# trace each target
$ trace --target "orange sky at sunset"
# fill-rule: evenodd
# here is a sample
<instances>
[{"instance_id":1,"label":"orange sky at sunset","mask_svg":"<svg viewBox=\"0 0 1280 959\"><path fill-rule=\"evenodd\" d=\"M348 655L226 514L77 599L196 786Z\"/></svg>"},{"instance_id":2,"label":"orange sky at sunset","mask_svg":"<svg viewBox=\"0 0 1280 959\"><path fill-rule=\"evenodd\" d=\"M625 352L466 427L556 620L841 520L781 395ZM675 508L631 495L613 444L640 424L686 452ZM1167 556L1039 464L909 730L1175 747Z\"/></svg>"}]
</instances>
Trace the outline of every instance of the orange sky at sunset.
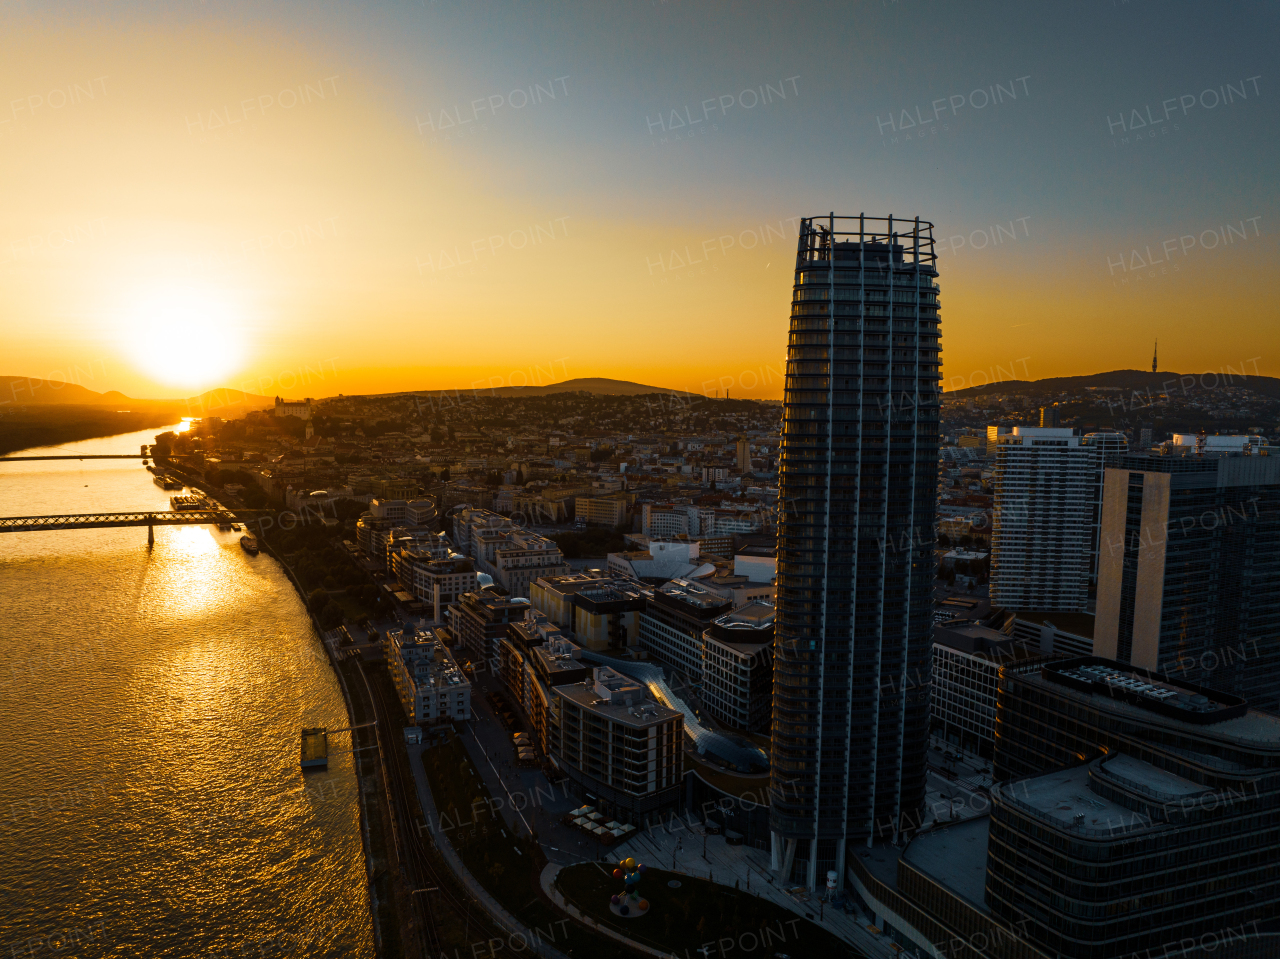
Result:
<instances>
[{"instance_id":1,"label":"orange sky at sunset","mask_svg":"<svg viewBox=\"0 0 1280 959\"><path fill-rule=\"evenodd\" d=\"M451 78L452 61L421 57L422 83L409 84L358 42L346 48L333 30L287 38L283 24L227 20L215 25L175 13L163 24L16 22L0 41L6 79L0 121L6 203L0 246L3 374L46 377L78 367L95 371L82 385L142 397L184 395L220 385L296 396L504 385L598 375L702 392L728 387L738 397L780 398L797 216L858 211L933 219L938 237L996 235L1000 246L945 248L939 262L945 384L970 384L1015 362L1032 378L1146 367L1157 335L1162 369L1197 372L1256 359L1256 371L1277 376L1275 309L1255 302L1273 271L1275 244L1264 215L1214 249L1199 241L1150 271L1108 268L1108 260L1262 214L1262 204L1228 196L1210 207L1094 223L1070 202L1025 192L1004 203L998 176L962 160L958 179L919 190L873 147L851 149L829 174L797 188L780 166L754 171L753 143L702 156L698 184L689 182L690 158L645 161L666 166L645 177L606 172L649 147L640 114L623 116L628 132L612 141L601 91L621 82L579 66L511 68L511 76L569 76L560 97L499 118L465 142L443 143L421 127L431 112L516 83ZM687 95L652 94L654 103L697 101L715 82L689 79ZM760 150L773 151L788 132L760 129ZM802 84L799 103L816 110L823 92Z\"/></svg>"}]
</instances>

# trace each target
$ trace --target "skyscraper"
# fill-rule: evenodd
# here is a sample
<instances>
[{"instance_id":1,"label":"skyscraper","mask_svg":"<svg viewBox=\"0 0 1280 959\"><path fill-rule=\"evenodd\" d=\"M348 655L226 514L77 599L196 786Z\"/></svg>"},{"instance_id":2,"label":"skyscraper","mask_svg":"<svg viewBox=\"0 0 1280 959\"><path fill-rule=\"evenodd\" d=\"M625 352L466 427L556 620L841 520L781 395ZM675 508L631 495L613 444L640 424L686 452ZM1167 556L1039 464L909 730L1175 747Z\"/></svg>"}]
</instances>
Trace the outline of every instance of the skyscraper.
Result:
<instances>
[{"instance_id":1,"label":"skyscraper","mask_svg":"<svg viewBox=\"0 0 1280 959\"><path fill-rule=\"evenodd\" d=\"M988 427L989 456L993 459L994 506L991 565L991 602L1021 612L1084 612L1091 608L1089 594L1096 577L1102 502L1102 478L1107 457L1127 451L1125 434L1099 431L1079 438L1071 428L1015 427L1006 433L1004 427Z\"/></svg>"},{"instance_id":2,"label":"skyscraper","mask_svg":"<svg viewBox=\"0 0 1280 959\"><path fill-rule=\"evenodd\" d=\"M1099 556L1105 469L1109 458L1128 451L1128 441L1125 434L1110 430L1085 434L1081 444L1092 449L1094 453L1093 499L1090 578L1091 592L1096 590Z\"/></svg>"},{"instance_id":3,"label":"skyscraper","mask_svg":"<svg viewBox=\"0 0 1280 959\"><path fill-rule=\"evenodd\" d=\"M1095 475L1093 451L1083 445L1071 428L1014 427L1012 433L996 436L990 596L992 603L1012 610L1078 612L1086 608L1088 594L1093 497Z\"/></svg>"},{"instance_id":4,"label":"skyscraper","mask_svg":"<svg viewBox=\"0 0 1280 959\"><path fill-rule=\"evenodd\" d=\"M917 219L834 217L802 219L799 236L786 377L780 475L780 505L772 753L772 865L779 874L815 887L830 869L842 875L853 844L895 833L904 816L916 817L924 797L928 718L927 684L913 682L929 668L938 436L938 286L931 224Z\"/></svg>"},{"instance_id":5,"label":"skyscraper","mask_svg":"<svg viewBox=\"0 0 1280 959\"><path fill-rule=\"evenodd\" d=\"M1118 456L1106 471L1094 654L1229 692L1262 709L1280 710L1280 457L1253 454L1256 437L1177 434L1161 455L1133 454Z\"/></svg>"}]
</instances>

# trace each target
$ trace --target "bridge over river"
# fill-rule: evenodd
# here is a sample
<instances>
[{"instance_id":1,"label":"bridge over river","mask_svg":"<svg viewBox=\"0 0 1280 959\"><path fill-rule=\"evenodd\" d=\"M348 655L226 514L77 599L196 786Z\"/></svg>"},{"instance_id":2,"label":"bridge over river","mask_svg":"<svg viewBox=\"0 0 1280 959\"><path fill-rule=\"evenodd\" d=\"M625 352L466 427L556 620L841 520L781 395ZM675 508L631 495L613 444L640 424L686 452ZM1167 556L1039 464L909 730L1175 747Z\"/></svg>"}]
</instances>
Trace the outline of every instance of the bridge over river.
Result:
<instances>
[{"instance_id":1,"label":"bridge over river","mask_svg":"<svg viewBox=\"0 0 1280 959\"><path fill-rule=\"evenodd\" d=\"M22 517L0 517L0 532L48 531L57 530L148 526L148 544L154 545L154 526L226 524L252 522L224 509L80 514Z\"/></svg>"}]
</instances>

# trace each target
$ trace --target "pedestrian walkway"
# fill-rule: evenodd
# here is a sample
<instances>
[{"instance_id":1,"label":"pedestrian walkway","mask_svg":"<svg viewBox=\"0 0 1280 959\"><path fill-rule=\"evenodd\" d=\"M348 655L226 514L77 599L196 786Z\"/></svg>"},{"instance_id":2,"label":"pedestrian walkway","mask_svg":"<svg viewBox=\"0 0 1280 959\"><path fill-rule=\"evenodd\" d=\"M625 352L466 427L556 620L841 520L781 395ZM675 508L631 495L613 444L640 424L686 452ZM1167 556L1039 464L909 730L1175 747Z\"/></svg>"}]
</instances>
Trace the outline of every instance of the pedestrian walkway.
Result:
<instances>
[{"instance_id":1,"label":"pedestrian walkway","mask_svg":"<svg viewBox=\"0 0 1280 959\"><path fill-rule=\"evenodd\" d=\"M533 931L524 926L492 897L471 874L453 848L445 831L435 827L440 821L421 758L411 756L410 765L413 772L422 810L432 831L431 838L451 869L470 893L505 932L513 936L520 936L528 946L531 955L545 957L549 959L570 959L564 953L541 941Z\"/></svg>"},{"instance_id":2,"label":"pedestrian walkway","mask_svg":"<svg viewBox=\"0 0 1280 959\"><path fill-rule=\"evenodd\" d=\"M653 949L637 942L606 926L599 924L584 914L574 905L566 901L555 885L555 878L564 865L556 863L547 863L540 875L540 883L543 890L557 906L577 920L603 934L625 944L634 949L662 959L679 959L669 954Z\"/></svg>"},{"instance_id":3,"label":"pedestrian walkway","mask_svg":"<svg viewBox=\"0 0 1280 959\"><path fill-rule=\"evenodd\" d=\"M616 859L634 857L655 867L682 873L746 891L782 906L810 920L874 959L888 959L897 955L888 938L868 931L871 921L858 907L851 916L838 908L820 906L819 900L803 891L795 894L789 891L798 887L778 883L770 873L768 852L746 846L729 846L722 836L703 835L701 823L682 827L677 819L675 828L651 828L618 845L613 854Z\"/></svg>"}]
</instances>

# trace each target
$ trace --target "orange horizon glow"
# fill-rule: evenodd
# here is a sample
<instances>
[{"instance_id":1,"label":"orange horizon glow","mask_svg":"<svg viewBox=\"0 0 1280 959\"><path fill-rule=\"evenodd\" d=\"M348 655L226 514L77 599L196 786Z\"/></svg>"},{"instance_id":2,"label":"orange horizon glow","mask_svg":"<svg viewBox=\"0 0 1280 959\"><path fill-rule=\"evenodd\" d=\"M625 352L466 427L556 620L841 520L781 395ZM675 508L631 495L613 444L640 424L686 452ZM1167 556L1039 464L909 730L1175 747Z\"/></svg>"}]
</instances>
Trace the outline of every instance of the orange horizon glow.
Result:
<instances>
[{"instance_id":1,"label":"orange horizon glow","mask_svg":"<svg viewBox=\"0 0 1280 959\"><path fill-rule=\"evenodd\" d=\"M697 393L780 399L787 334L796 220L811 200L774 191L731 216L687 205L661 211L624 184L584 182L577 197L503 167L501 149L433 145L386 86L373 61L290 40L281 30L188 25L124 27L18 23L0 42L11 90L31 92L0 111L9 183L8 236L0 237L0 279L5 289L1 374L70 382L139 399L167 399L219 388L295 398L421 390L471 390L598 376ZM1262 345L1275 337L1274 309L1258 307L1256 292L1268 284L1276 245L1265 229L1224 246L1183 251L1170 268L1116 272L1115 258L1155 248L1177 229L1129 228L1098 236L1068 219L1030 216L1016 241L991 249L951 248L939 259L944 386L978 385L1015 366L1028 379L1148 368L1153 339L1160 338L1161 368L1187 373L1242 367L1262 375L1280 375L1280 360ZM933 214L939 238L963 234L975 214L942 209ZM1252 208L1238 204L1204 227L1247 221Z\"/></svg>"}]
</instances>

